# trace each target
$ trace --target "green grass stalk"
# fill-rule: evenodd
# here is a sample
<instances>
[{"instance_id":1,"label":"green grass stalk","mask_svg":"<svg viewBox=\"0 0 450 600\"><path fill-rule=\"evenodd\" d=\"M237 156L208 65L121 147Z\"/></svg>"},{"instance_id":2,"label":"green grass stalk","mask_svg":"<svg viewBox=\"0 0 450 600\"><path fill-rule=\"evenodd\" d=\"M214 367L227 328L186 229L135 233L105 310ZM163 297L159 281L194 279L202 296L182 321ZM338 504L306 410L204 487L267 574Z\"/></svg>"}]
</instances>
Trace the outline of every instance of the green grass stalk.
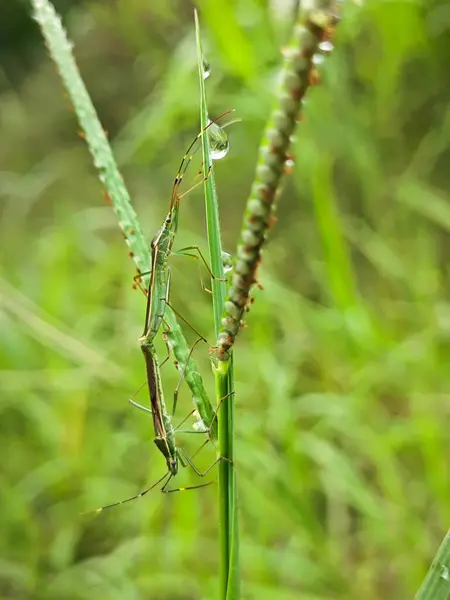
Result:
<instances>
[{"instance_id":1,"label":"green grass stalk","mask_svg":"<svg viewBox=\"0 0 450 600\"><path fill-rule=\"evenodd\" d=\"M218 464L219 522L220 560L219 591L219 600L237 600L240 596L240 590L238 538L237 491L235 470L232 462L222 461ZM216 278L212 282L214 322L216 335L218 335L221 325L221 317L224 307L226 292L222 254L218 201L208 135L202 135L203 168L205 177L210 166L211 170L205 185L205 198L207 233L211 267ZM219 413L219 436L218 453L230 461L234 461L234 396L230 396L234 391L233 369L231 361L224 365L213 361L217 404L221 403ZM204 129L208 123L208 118L202 50L198 17L195 11L195 20L200 90L200 104L201 128Z\"/></svg>"},{"instance_id":2,"label":"green grass stalk","mask_svg":"<svg viewBox=\"0 0 450 600\"><path fill-rule=\"evenodd\" d=\"M447 600L450 596L450 530L446 535L434 558L427 574L420 588L415 596L415 600Z\"/></svg>"},{"instance_id":3,"label":"green grass stalk","mask_svg":"<svg viewBox=\"0 0 450 600\"><path fill-rule=\"evenodd\" d=\"M112 152L110 145L80 74L72 53L72 43L68 40L60 18L49 0L32 0L35 18L40 26L51 57L55 63L72 103L81 128L84 132L87 144L100 179L108 194L134 261L140 272L149 272L151 265L151 257L149 245L142 232L128 192ZM186 363L190 348L179 326L174 312L167 306L165 312L165 319L170 329L169 342L179 366L184 369L186 382L190 389L194 403L204 423L210 423L214 412L195 361L192 358ZM141 277L148 288L150 275ZM211 436L215 435L214 427Z\"/></svg>"}]
</instances>

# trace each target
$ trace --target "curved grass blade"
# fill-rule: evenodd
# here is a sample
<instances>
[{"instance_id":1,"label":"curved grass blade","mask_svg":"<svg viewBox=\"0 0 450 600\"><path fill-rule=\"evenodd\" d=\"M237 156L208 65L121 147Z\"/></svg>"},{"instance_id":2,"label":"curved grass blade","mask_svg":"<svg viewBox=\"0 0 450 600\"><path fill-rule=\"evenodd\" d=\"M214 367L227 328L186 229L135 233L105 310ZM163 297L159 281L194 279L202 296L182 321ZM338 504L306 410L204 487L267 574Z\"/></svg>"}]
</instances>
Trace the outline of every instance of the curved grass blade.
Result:
<instances>
[{"instance_id":1,"label":"curved grass blade","mask_svg":"<svg viewBox=\"0 0 450 600\"><path fill-rule=\"evenodd\" d=\"M149 272L151 267L151 256L149 246L141 231L137 216L132 206L129 194L115 160L109 143L79 72L72 53L72 44L68 40L60 18L49 0L32 0L35 18L40 26L51 57L55 63L64 85L71 99L77 118L82 129L100 179L111 202L132 257L139 272ZM175 358L181 363L188 355L190 347L183 335L173 311L167 306L165 313L165 319L170 329ZM206 406L209 400L195 361L191 358L185 369L185 378L193 396ZM149 274L143 277L145 287L149 286ZM211 416L214 411L211 406Z\"/></svg>"},{"instance_id":2,"label":"curved grass blade","mask_svg":"<svg viewBox=\"0 0 450 600\"><path fill-rule=\"evenodd\" d=\"M414 600L447 600L450 595L450 530L446 535L431 565L426 577L416 595Z\"/></svg>"}]
</instances>

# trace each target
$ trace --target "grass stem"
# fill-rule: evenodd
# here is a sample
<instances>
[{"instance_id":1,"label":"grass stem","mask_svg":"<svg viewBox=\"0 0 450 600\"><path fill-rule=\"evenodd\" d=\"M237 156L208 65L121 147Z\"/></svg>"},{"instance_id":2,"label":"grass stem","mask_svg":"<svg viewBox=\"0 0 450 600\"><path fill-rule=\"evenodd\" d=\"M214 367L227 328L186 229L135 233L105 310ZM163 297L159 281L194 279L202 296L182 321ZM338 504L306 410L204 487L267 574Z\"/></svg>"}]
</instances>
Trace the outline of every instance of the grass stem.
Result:
<instances>
[{"instance_id":1,"label":"grass stem","mask_svg":"<svg viewBox=\"0 0 450 600\"><path fill-rule=\"evenodd\" d=\"M234 382L232 364L229 363L218 368L213 364L216 383L216 401L220 403L218 436L219 440L218 449L219 455L228 459L219 463L218 491L219 495L219 523L220 555L219 600L234 600L239 598L238 527L236 476L234 466ZM222 254L218 201L214 178L214 172L208 135L202 135L202 143L204 172L205 178L209 168L211 169L205 185L205 201L208 243L212 270L215 276L212 282L214 323L216 336L221 328L221 317L224 307L226 292ZM201 123L202 130L206 127L208 120L205 86L204 65L198 17L195 11L195 19L200 89Z\"/></svg>"}]
</instances>

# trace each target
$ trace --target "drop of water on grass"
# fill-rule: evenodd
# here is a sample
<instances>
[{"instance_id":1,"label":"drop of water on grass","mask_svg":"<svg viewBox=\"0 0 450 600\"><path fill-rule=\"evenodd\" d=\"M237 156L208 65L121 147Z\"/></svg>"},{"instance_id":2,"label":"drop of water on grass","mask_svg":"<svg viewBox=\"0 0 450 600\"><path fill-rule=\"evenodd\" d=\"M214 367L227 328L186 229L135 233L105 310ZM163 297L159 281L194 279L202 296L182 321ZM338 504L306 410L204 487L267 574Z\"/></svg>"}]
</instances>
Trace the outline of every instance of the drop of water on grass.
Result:
<instances>
[{"instance_id":1,"label":"drop of water on grass","mask_svg":"<svg viewBox=\"0 0 450 600\"><path fill-rule=\"evenodd\" d=\"M316 53L315 55L314 53L312 60L313 64L317 66L318 65L322 64L324 61L324 56L325 55Z\"/></svg>"},{"instance_id":2,"label":"drop of water on grass","mask_svg":"<svg viewBox=\"0 0 450 600\"><path fill-rule=\"evenodd\" d=\"M209 62L205 59L204 55L202 58L203 68L203 79L205 80L209 77L211 72L211 68Z\"/></svg>"},{"instance_id":3,"label":"drop of water on grass","mask_svg":"<svg viewBox=\"0 0 450 600\"><path fill-rule=\"evenodd\" d=\"M219 160L225 157L228 153L230 146L227 134L224 131L217 123L212 123L209 121L210 124L207 130L211 147L211 158L214 160Z\"/></svg>"},{"instance_id":4,"label":"drop of water on grass","mask_svg":"<svg viewBox=\"0 0 450 600\"><path fill-rule=\"evenodd\" d=\"M319 50L325 53L328 53L332 51L334 47L331 41L325 40L319 44Z\"/></svg>"},{"instance_id":5,"label":"drop of water on grass","mask_svg":"<svg viewBox=\"0 0 450 600\"><path fill-rule=\"evenodd\" d=\"M228 253L223 251L222 254L222 262L224 271L224 275L225 274L231 271L233 267L233 264L232 255Z\"/></svg>"},{"instance_id":6,"label":"drop of water on grass","mask_svg":"<svg viewBox=\"0 0 450 600\"><path fill-rule=\"evenodd\" d=\"M440 576L441 578L447 581L450 581L450 572L448 568L444 565L441 566L441 571Z\"/></svg>"},{"instance_id":7,"label":"drop of water on grass","mask_svg":"<svg viewBox=\"0 0 450 600\"><path fill-rule=\"evenodd\" d=\"M199 413L196 409L193 414L195 421L193 424L193 430L196 431L203 432L207 432L208 430L204 422L201 418Z\"/></svg>"},{"instance_id":8,"label":"drop of water on grass","mask_svg":"<svg viewBox=\"0 0 450 600\"><path fill-rule=\"evenodd\" d=\"M284 168L286 174L291 174L293 170L295 165L295 161L291 158L290 158L285 161Z\"/></svg>"}]
</instances>

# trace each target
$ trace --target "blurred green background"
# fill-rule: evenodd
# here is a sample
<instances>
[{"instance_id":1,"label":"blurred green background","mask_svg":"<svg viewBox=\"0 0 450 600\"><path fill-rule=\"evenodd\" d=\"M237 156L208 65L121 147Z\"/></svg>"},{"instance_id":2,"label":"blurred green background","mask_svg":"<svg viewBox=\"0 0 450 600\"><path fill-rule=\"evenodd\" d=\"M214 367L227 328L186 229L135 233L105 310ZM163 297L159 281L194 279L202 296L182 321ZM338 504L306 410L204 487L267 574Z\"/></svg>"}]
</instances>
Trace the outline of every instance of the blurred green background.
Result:
<instances>
[{"instance_id":1,"label":"blurred green background","mask_svg":"<svg viewBox=\"0 0 450 600\"><path fill-rule=\"evenodd\" d=\"M237 465L241 514L243 597L289 600L412 598L450 522L449 364L450 360L449 250L450 120L450 11L445 0L345 3L334 54L325 63L322 84L310 93L294 149L296 166L279 199L278 220L259 275L265 290L255 292L256 299L236 347ZM134 270L111 208L107 205L68 101L26 2L6 0L0 6L0 157L1 241L0 316L1 320L0 421L1 482L0 597L10 600L213 599L217 585L217 500L215 487L165 496L156 491L137 502L89 518L78 513L133 495L164 474L164 462L152 443L151 419L130 407L126 401L144 381L143 362L136 340L141 333L146 301L131 285ZM191 3L179 0L54 0L75 45L77 62L111 141L149 242L167 210L173 178L185 148L198 130L198 89ZM216 168L225 248L233 252L278 69L280 48L288 38L294 8L290 2L259 0L198 0L205 50L213 70L206 87L212 116L234 107L241 123L228 128L232 151ZM201 289L195 263L173 258L172 304L213 342L211 300ZM201 191L188 195L182 207L178 247L197 242L206 250ZM210 389L214 386L205 348L195 354ZM169 363L163 367L164 387L169 398L178 378ZM177 411L181 419L192 407L184 386ZM178 484L199 483L190 473L180 473ZM201 460L206 467L215 455L207 448ZM196 448L195 440L182 439L185 449Z\"/></svg>"}]
</instances>

